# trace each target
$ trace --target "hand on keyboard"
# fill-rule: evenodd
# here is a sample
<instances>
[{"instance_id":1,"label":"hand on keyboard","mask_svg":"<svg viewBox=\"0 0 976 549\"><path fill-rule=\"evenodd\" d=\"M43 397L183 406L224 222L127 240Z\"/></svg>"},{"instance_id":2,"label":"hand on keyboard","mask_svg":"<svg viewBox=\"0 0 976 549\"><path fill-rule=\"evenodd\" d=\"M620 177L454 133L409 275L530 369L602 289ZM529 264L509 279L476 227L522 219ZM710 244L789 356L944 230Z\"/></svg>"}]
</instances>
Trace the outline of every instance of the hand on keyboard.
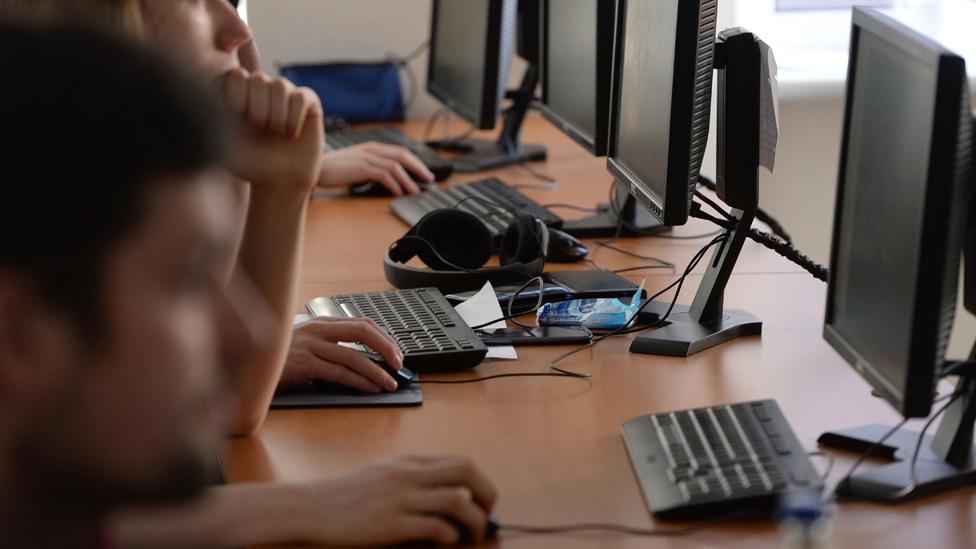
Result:
<instances>
[{"instance_id":1,"label":"hand on keyboard","mask_svg":"<svg viewBox=\"0 0 976 549\"><path fill-rule=\"evenodd\" d=\"M420 193L419 183L434 183L434 175L423 162L407 149L398 146L369 142L332 151L326 153L322 162L318 184L321 187L340 187L372 181L379 182L395 196Z\"/></svg>"},{"instance_id":2,"label":"hand on keyboard","mask_svg":"<svg viewBox=\"0 0 976 549\"><path fill-rule=\"evenodd\" d=\"M397 390L397 382L374 362L355 349L338 344L341 342L357 342L367 346L381 355L388 365L397 370L403 367L403 355L395 340L372 320L361 318L337 318L318 317L295 328L284 370L279 385L280 389L293 388L317 380L335 383L366 392L375 393L385 391L392 392Z\"/></svg>"}]
</instances>

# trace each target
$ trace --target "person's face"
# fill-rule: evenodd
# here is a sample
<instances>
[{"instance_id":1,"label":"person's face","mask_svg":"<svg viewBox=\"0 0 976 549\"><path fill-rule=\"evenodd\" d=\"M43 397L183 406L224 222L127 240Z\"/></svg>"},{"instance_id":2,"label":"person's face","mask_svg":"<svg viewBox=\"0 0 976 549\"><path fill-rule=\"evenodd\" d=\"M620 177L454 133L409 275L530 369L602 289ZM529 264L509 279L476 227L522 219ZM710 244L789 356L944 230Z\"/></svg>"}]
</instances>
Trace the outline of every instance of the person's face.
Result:
<instances>
[{"instance_id":1,"label":"person's face","mask_svg":"<svg viewBox=\"0 0 976 549\"><path fill-rule=\"evenodd\" d=\"M97 342L85 341L76 328L53 311L41 312L37 340L51 350L31 353L35 378L21 391L37 393L21 400L21 456L37 471L56 482L69 483L75 495L105 503L190 495L215 476L218 444L227 431L232 405L229 388L231 369L255 349L255 323L266 312L240 281L228 285L220 279L219 267L231 250L232 223L228 192L208 174L192 182L158 185L145 199L146 216L136 229L109 252L103 271L102 336Z\"/></svg>"},{"instance_id":2,"label":"person's face","mask_svg":"<svg viewBox=\"0 0 976 549\"><path fill-rule=\"evenodd\" d=\"M142 0L145 25L150 39L184 63L200 71L208 78L216 78L239 66L238 50L252 38L249 29L227 0Z\"/></svg>"}]
</instances>

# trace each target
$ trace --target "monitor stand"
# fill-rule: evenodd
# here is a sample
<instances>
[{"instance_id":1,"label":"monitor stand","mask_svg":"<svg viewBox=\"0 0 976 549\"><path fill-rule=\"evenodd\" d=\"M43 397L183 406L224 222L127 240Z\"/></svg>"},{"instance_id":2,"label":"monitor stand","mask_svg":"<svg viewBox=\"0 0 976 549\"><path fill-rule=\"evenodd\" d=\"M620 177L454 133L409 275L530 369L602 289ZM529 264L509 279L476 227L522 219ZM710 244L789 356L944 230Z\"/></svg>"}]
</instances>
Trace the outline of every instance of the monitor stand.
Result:
<instances>
[{"instance_id":1,"label":"monitor stand","mask_svg":"<svg viewBox=\"0 0 976 549\"><path fill-rule=\"evenodd\" d=\"M898 431L872 452L870 456L896 461L858 474L838 484L837 496L853 500L867 500L894 503L911 500L970 485L976 484L976 469L973 462L973 437L976 414L976 373L971 365L955 389L961 394L947 409L935 435L926 435L922 441L915 470L917 482L912 482L911 463L918 440L918 432ZM870 425L841 431L824 433L818 440L818 445L865 454L892 427L885 425ZM970 365L975 357L971 354Z\"/></svg>"},{"instance_id":2,"label":"monitor stand","mask_svg":"<svg viewBox=\"0 0 976 549\"><path fill-rule=\"evenodd\" d=\"M691 306L676 304L667 319L667 325L635 338L630 347L630 352L646 354L686 357L740 337L762 335L762 321L752 313L742 310L724 308L724 291L755 215L755 211L732 210L733 215L739 220L726 242L720 243L703 277L694 300ZM661 302L650 302L644 311L664 316L670 304Z\"/></svg>"},{"instance_id":3,"label":"monitor stand","mask_svg":"<svg viewBox=\"0 0 976 549\"><path fill-rule=\"evenodd\" d=\"M646 209L640 206L630 193L621 185L615 185L613 204L622 204L619 214L611 204L600 204L597 209L601 213L575 220L565 221L561 230L578 238L610 238L618 236L627 237L650 236L670 231L670 227L662 225L658 219Z\"/></svg>"},{"instance_id":4,"label":"monitor stand","mask_svg":"<svg viewBox=\"0 0 976 549\"><path fill-rule=\"evenodd\" d=\"M531 63L527 68L520 87L515 94L513 105L505 112L502 130L497 141L490 141L473 139L453 140L449 139L429 141L427 145L435 149L460 154L452 159L458 172L473 173L514 164L547 159L547 149L541 145L520 143L521 128L528 110L533 100L539 79L538 67Z\"/></svg>"}]
</instances>

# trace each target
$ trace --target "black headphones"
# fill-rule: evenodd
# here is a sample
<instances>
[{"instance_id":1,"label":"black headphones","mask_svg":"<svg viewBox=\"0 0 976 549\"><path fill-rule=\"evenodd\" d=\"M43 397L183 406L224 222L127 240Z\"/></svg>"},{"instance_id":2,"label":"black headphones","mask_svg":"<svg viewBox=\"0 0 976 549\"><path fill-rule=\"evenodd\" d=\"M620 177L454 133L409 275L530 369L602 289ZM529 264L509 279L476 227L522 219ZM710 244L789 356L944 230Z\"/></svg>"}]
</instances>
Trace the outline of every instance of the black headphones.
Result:
<instances>
[{"instance_id":1,"label":"black headphones","mask_svg":"<svg viewBox=\"0 0 976 549\"><path fill-rule=\"evenodd\" d=\"M400 289L436 287L445 294L479 289L489 280L493 286L521 284L543 273L549 237L548 227L540 220L524 213L513 213L514 218L504 234L499 252L500 268L481 269L493 254L495 246L489 229L478 217L459 209L440 209L428 213L402 237L391 245L384 257L384 269L387 280L395 287ZM431 269L414 268L404 264L416 256Z\"/></svg>"}]
</instances>

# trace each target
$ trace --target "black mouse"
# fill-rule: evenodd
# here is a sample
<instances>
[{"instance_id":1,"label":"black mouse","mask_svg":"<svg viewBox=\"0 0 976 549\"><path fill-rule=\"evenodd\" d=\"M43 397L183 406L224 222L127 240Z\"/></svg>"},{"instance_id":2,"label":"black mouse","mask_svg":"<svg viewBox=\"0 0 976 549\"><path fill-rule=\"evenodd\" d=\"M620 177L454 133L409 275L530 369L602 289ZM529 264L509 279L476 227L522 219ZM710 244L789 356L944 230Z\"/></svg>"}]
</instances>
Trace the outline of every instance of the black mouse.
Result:
<instances>
[{"instance_id":1,"label":"black mouse","mask_svg":"<svg viewBox=\"0 0 976 549\"><path fill-rule=\"evenodd\" d=\"M350 196L359 197L375 197L392 196L391 191L379 182L372 181L350 186L348 191ZM436 183L418 179L412 176L414 180L418 185L422 192L438 188Z\"/></svg>"},{"instance_id":2,"label":"black mouse","mask_svg":"<svg viewBox=\"0 0 976 549\"><path fill-rule=\"evenodd\" d=\"M550 262L561 263L571 263L581 261L587 256L589 252L588 248L577 239L571 235L562 231L554 229L549 229L549 242L546 260Z\"/></svg>"},{"instance_id":3,"label":"black mouse","mask_svg":"<svg viewBox=\"0 0 976 549\"><path fill-rule=\"evenodd\" d=\"M387 365L385 361L383 362L378 362L376 363L397 382L397 389L399 390L410 385L414 380L414 373L410 370L404 367L399 370L395 370Z\"/></svg>"},{"instance_id":4,"label":"black mouse","mask_svg":"<svg viewBox=\"0 0 976 549\"><path fill-rule=\"evenodd\" d=\"M489 516L487 520L484 538L486 540L492 540L496 538L500 528L500 524L497 518L493 516ZM464 545L474 542L471 535L467 528L457 521L451 520L451 522L459 533L459 543Z\"/></svg>"}]
</instances>

